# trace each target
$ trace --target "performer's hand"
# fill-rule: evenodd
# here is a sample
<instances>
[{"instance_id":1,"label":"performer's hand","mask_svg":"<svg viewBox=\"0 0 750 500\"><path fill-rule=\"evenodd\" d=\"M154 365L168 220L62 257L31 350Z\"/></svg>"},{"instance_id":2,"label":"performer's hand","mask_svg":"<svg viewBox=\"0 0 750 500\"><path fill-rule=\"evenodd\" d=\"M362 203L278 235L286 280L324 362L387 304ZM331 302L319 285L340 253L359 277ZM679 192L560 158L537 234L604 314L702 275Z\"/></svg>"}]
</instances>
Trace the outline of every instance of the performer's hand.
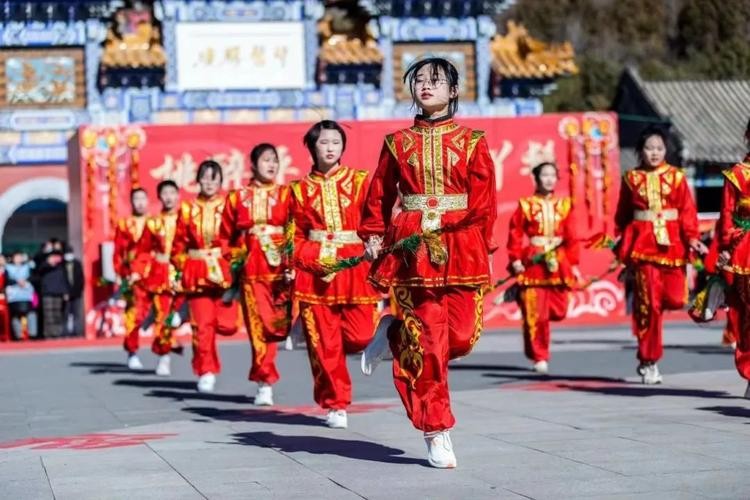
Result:
<instances>
[{"instance_id":1,"label":"performer's hand","mask_svg":"<svg viewBox=\"0 0 750 500\"><path fill-rule=\"evenodd\" d=\"M731 256L729 252L725 250L720 253L717 262L717 264L719 268L723 268L728 265L730 260L731 260Z\"/></svg>"},{"instance_id":2,"label":"performer's hand","mask_svg":"<svg viewBox=\"0 0 750 500\"><path fill-rule=\"evenodd\" d=\"M525 271L525 267L521 261L522 260L515 260L511 265L513 272L513 273L517 275L522 273Z\"/></svg>"},{"instance_id":3,"label":"performer's hand","mask_svg":"<svg viewBox=\"0 0 750 500\"><path fill-rule=\"evenodd\" d=\"M705 255L708 253L708 249L700 240L696 239L691 239L689 243L690 248L700 255Z\"/></svg>"},{"instance_id":4,"label":"performer's hand","mask_svg":"<svg viewBox=\"0 0 750 500\"><path fill-rule=\"evenodd\" d=\"M365 244L365 252L364 256L365 260L370 261L370 262L376 260L379 256L382 249L382 244L383 240L382 237L376 236L371 236Z\"/></svg>"},{"instance_id":5,"label":"performer's hand","mask_svg":"<svg viewBox=\"0 0 750 500\"><path fill-rule=\"evenodd\" d=\"M140 280L141 278L141 276L137 273L132 273L128 278L128 282L131 284L136 282Z\"/></svg>"},{"instance_id":6,"label":"performer's hand","mask_svg":"<svg viewBox=\"0 0 750 500\"><path fill-rule=\"evenodd\" d=\"M296 270L292 268L288 268L290 269L285 269L284 274L284 279L287 284L293 282L296 276Z\"/></svg>"}]
</instances>

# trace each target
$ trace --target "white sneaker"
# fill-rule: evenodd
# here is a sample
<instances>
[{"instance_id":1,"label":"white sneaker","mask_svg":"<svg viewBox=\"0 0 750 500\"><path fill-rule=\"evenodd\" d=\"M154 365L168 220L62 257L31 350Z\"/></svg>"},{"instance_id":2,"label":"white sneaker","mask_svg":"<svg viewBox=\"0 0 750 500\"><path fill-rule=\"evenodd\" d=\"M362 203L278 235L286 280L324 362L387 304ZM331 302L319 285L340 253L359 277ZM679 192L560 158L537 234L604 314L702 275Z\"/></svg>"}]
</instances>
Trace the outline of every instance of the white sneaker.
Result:
<instances>
[{"instance_id":1,"label":"white sneaker","mask_svg":"<svg viewBox=\"0 0 750 500\"><path fill-rule=\"evenodd\" d=\"M543 374L547 374L549 370L548 363L547 361L538 361L533 364L533 369L536 373Z\"/></svg>"},{"instance_id":2,"label":"white sneaker","mask_svg":"<svg viewBox=\"0 0 750 500\"><path fill-rule=\"evenodd\" d=\"M347 413L346 410L329 410L326 421L326 425L331 428L338 429L346 429L348 425Z\"/></svg>"},{"instance_id":3,"label":"white sneaker","mask_svg":"<svg viewBox=\"0 0 750 500\"><path fill-rule=\"evenodd\" d=\"M750 399L750 383L749 381L744 395L745 400L746 399Z\"/></svg>"},{"instance_id":4,"label":"white sneaker","mask_svg":"<svg viewBox=\"0 0 750 500\"><path fill-rule=\"evenodd\" d=\"M648 365L645 363L641 362L638 366L636 370L637 374L642 377L645 375Z\"/></svg>"},{"instance_id":5,"label":"white sneaker","mask_svg":"<svg viewBox=\"0 0 750 500\"><path fill-rule=\"evenodd\" d=\"M294 350L294 344L292 339L291 336L287 336L286 340L285 338L284 348L286 351L290 351Z\"/></svg>"},{"instance_id":6,"label":"white sneaker","mask_svg":"<svg viewBox=\"0 0 750 500\"><path fill-rule=\"evenodd\" d=\"M143 370L144 366L139 358L136 354L129 354L127 363L128 369L135 371Z\"/></svg>"},{"instance_id":7,"label":"white sneaker","mask_svg":"<svg viewBox=\"0 0 750 500\"><path fill-rule=\"evenodd\" d=\"M181 316L178 312L174 312L171 319L170 325L173 329L177 329L181 326L183 322Z\"/></svg>"},{"instance_id":8,"label":"white sneaker","mask_svg":"<svg viewBox=\"0 0 750 500\"><path fill-rule=\"evenodd\" d=\"M216 377L214 373L209 372L200 376L197 384L197 388L198 392L205 393L210 393L214 391L215 386L216 382Z\"/></svg>"},{"instance_id":9,"label":"white sneaker","mask_svg":"<svg viewBox=\"0 0 750 500\"><path fill-rule=\"evenodd\" d=\"M380 321L377 327L374 337L366 347L362 353L361 360L361 371L367 376L371 376L376 368L383 359L389 350L388 330L396 318L392 315L386 315Z\"/></svg>"},{"instance_id":10,"label":"white sneaker","mask_svg":"<svg viewBox=\"0 0 750 500\"><path fill-rule=\"evenodd\" d=\"M159 357L158 363L155 372L156 375L161 376L170 376L171 374L170 361L170 357L167 353L167 355L163 355Z\"/></svg>"},{"instance_id":11,"label":"white sneaker","mask_svg":"<svg viewBox=\"0 0 750 500\"><path fill-rule=\"evenodd\" d=\"M264 383L260 383L254 400L254 406L273 406L273 395L272 386Z\"/></svg>"},{"instance_id":12,"label":"white sneaker","mask_svg":"<svg viewBox=\"0 0 750 500\"><path fill-rule=\"evenodd\" d=\"M424 436L428 451L428 461L431 466L437 468L455 468L457 465L456 457L453 451L449 431L439 431L441 432L425 433Z\"/></svg>"},{"instance_id":13,"label":"white sneaker","mask_svg":"<svg viewBox=\"0 0 750 500\"><path fill-rule=\"evenodd\" d=\"M653 385L662 383L663 379L658 370L658 366L654 363L646 366L645 371L642 377L643 384L649 385Z\"/></svg>"}]
</instances>

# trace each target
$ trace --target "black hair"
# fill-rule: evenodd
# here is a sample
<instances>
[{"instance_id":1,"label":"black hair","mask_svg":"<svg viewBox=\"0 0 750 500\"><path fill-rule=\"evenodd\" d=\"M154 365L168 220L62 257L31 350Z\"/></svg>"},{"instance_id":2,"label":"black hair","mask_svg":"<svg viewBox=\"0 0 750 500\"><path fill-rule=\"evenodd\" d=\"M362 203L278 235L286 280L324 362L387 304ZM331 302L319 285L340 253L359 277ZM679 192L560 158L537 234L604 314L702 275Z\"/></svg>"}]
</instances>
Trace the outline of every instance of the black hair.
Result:
<instances>
[{"instance_id":1,"label":"black hair","mask_svg":"<svg viewBox=\"0 0 750 500\"><path fill-rule=\"evenodd\" d=\"M456 90L456 96L451 98L449 103L448 110L449 115L453 116L456 112L458 108L458 95L459 75L457 69L449 60L439 57L429 57L415 62L407 69L403 77L403 83L408 83L413 105L417 107L416 94L416 81L417 75L422 68L429 65L431 80L435 81L440 78L440 70L442 69L449 86L449 90Z\"/></svg>"},{"instance_id":2,"label":"black hair","mask_svg":"<svg viewBox=\"0 0 750 500\"><path fill-rule=\"evenodd\" d=\"M275 146L269 143L260 143L253 147L249 155L250 160L252 169L255 170L257 167L257 163L259 159L266 151L271 150L278 158L278 153Z\"/></svg>"},{"instance_id":3,"label":"black hair","mask_svg":"<svg viewBox=\"0 0 750 500\"><path fill-rule=\"evenodd\" d=\"M214 160L209 159L201 162L198 168L196 178L196 182L199 182L206 172L210 172L211 178L213 179L218 175L221 183L223 180L223 173L222 168L220 164Z\"/></svg>"},{"instance_id":4,"label":"black hair","mask_svg":"<svg viewBox=\"0 0 750 500\"><path fill-rule=\"evenodd\" d=\"M669 135L665 129L656 125L647 125L641 132L636 143L636 154L640 157L647 141L650 137L657 136L661 138L666 149L668 145Z\"/></svg>"},{"instance_id":5,"label":"black hair","mask_svg":"<svg viewBox=\"0 0 750 500\"><path fill-rule=\"evenodd\" d=\"M334 130L339 132L341 136L343 145L342 150L342 155L345 150L347 138L344 130L336 121L330 120L322 120L311 127L306 133L303 139L303 143L307 148L313 160L314 167L317 167L317 158L315 145L323 130Z\"/></svg>"},{"instance_id":6,"label":"black hair","mask_svg":"<svg viewBox=\"0 0 750 500\"><path fill-rule=\"evenodd\" d=\"M147 195L146 189L139 187L136 188L132 189L130 193L131 202L135 194L141 192Z\"/></svg>"},{"instance_id":7,"label":"black hair","mask_svg":"<svg viewBox=\"0 0 750 500\"><path fill-rule=\"evenodd\" d=\"M540 183L540 177L543 169L548 166L553 168L555 171L559 179L559 170L556 164L549 162L542 162L533 167L531 171L534 180L537 185Z\"/></svg>"},{"instance_id":8,"label":"black hair","mask_svg":"<svg viewBox=\"0 0 750 500\"><path fill-rule=\"evenodd\" d=\"M745 136L749 138L750 138L750 119L748 119L748 122L746 127Z\"/></svg>"},{"instance_id":9,"label":"black hair","mask_svg":"<svg viewBox=\"0 0 750 500\"><path fill-rule=\"evenodd\" d=\"M161 196L163 189L168 188L166 187L171 187L178 191L179 191L179 188L176 182L170 179L169 179L160 182L157 186L157 196Z\"/></svg>"}]
</instances>

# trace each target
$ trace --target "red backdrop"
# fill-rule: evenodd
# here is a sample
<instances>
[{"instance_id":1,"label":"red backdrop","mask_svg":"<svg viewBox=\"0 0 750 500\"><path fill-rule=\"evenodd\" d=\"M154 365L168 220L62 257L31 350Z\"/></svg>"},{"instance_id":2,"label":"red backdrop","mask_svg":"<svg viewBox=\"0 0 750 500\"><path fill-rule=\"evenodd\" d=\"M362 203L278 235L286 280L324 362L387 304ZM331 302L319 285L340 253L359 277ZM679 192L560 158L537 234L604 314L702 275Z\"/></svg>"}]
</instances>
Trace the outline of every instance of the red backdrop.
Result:
<instances>
[{"instance_id":1,"label":"red backdrop","mask_svg":"<svg viewBox=\"0 0 750 500\"><path fill-rule=\"evenodd\" d=\"M100 271L100 244L113 238L112 221L129 213L129 189L137 181L152 194L151 211L159 210L153 189L158 181L170 177L180 185L186 197L192 197L197 191L195 176L198 163L211 156L225 166L225 189L237 188L249 181L250 171L247 156L250 149L259 142L270 142L278 146L282 168L278 180L285 183L309 172L310 157L300 141L310 124L292 123L287 124L150 126L114 128L82 128L71 142L71 240L83 253L90 284L86 293L87 309L107 297L108 289L95 287ZM499 219L496 228L497 239L504 245L507 240L507 223L519 197L531 194L534 190L529 168L542 161L556 161L561 168L560 195L569 193L569 163L574 162L576 209L581 237L611 228L611 220L619 185L620 173L615 114L551 114L537 117L463 119L461 123L486 132L496 171ZM593 324L624 320L623 293L620 287L610 278L575 294L570 307L569 322ZM409 125L409 121L360 121L343 123L349 139L343 161L347 165L371 170L375 167L385 134ZM519 312L514 304L493 305L494 293L487 296L485 311L487 326L494 327L518 324ZM584 251L582 271L585 275L600 274L607 266L612 256L608 251ZM495 279L505 275L506 254L501 249L494 258Z\"/></svg>"}]
</instances>

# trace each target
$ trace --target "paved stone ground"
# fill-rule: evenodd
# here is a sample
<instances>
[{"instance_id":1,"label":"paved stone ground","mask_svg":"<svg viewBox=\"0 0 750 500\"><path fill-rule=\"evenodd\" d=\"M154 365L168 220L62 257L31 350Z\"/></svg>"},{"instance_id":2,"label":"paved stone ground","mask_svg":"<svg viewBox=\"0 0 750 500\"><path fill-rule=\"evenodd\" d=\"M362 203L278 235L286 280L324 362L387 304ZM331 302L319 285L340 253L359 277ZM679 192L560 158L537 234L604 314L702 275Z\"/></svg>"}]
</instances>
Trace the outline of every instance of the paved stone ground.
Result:
<instances>
[{"instance_id":1,"label":"paved stone ground","mask_svg":"<svg viewBox=\"0 0 750 500\"><path fill-rule=\"evenodd\" d=\"M169 380L126 370L122 352L112 348L0 354L0 499L122 499L260 498L309 499L370 498L374 499L593 498L750 498L750 402L740 397L745 387L734 371L731 352L719 346L720 331L674 327L666 334L667 354L661 365L666 384L652 388L636 384L633 340L624 328L607 331L555 331L551 375L544 378L528 371L517 334L492 332L485 335L474 354L452 365L451 382L457 425L452 434L459 461L456 471L433 470L427 466L423 441L405 418L385 365L370 379L357 373L358 358L351 358L356 404L351 407L348 430L331 430L322 425L322 412L313 405L307 356L302 351L280 352L281 381L276 388L277 408L259 411L252 406L253 387L245 381L250 348L243 342L222 344L224 368L215 395L196 394L188 359L173 361L174 374ZM156 359L144 352L144 363L153 367Z\"/></svg>"}]
</instances>

